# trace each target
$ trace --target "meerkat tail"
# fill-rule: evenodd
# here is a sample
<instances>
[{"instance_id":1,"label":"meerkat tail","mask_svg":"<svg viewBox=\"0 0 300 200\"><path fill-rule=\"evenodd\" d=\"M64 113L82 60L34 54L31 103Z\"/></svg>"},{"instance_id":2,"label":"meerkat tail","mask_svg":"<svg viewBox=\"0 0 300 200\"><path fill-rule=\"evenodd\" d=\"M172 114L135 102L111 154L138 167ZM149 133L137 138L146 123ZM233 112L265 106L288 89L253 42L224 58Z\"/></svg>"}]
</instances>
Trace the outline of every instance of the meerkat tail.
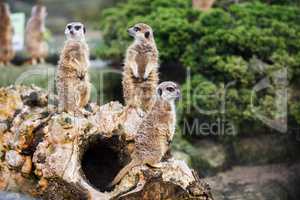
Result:
<instances>
[{"instance_id":1,"label":"meerkat tail","mask_svg":"<svg viewBox=\"0 0 300 200\"><path fill-rule=\"evenodd\" d=\"M110 184L110 186L113 186L120 182L120 181L132 168L141 164L139 161L133 160L131 162L122 169L120 171L114 179Z\"/></svg>"}]
</instances>

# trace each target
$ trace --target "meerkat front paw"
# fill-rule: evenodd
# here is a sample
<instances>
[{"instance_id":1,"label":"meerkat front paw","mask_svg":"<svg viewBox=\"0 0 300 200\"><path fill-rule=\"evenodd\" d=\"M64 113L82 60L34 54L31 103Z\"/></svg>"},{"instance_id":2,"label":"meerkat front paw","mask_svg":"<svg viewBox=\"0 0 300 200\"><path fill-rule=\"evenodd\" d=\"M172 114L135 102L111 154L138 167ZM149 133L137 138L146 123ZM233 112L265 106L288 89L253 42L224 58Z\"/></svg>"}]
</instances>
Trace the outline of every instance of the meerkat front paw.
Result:
<instances>
[{"instance_id":1,"label":"meerkat front paw","mask_svg":"<svg viewBox=\"0 0 300 200\"><path fill-rule=\"evenodd\" d=\"M155 168L162 168L163 167L162 163L156 163L154 164L148 164L150 167Z\"/></svg>"},{"instance_id":2,"label":"meerkat front paw","mask_svg":"<svg viewBox=\"0 0 300 200\"><path fill-rule=\"evenodd\" d=\"M84 108L80 110L82 112L80 113L87 117L92 115L92 113L87 110L85 110Z\"/></svg>"},{"instance_id":3,"label":"meerkat front paw","mask_svg":"<svg viewBox=\"0 0 300 200\"><path fill-rule=\"evenodd\" d=\"M152 70L152 67L148 65L147 65L145 69L145 71L143 77L144 80L147 80Z\"/></svg>"},{"instance_id":4,"label":"meerkat front paw","mask_svg":"<svg viewBox=\"0 0 300 200\"><path fill-rule=\"evenodd\" d=\"M169 139L167 141L167 145L171 145L172 141L173 140Z\"/></svg>"},{"instance_id":5,"label":"meerkat front paw","mask_svg":"<svg viewBox=\"0 0 300 200\"><path fill-rule=\"evenodd\" d=\"M133 62L131 64L132 72L135 78L139 78L138 67L137 63Z\"/></svg>"},{"instance_id":6,"label":"meerkat front paw","mask_svg":"<svg viewBox=\"0 0 300 200\"><path fill-rule=\"evenodd\" d=\"M86 76L87 72L85 71L81 71L83 70L77 72L77 76L80 80L84 80Z\"/></svg>"}]
</instances>

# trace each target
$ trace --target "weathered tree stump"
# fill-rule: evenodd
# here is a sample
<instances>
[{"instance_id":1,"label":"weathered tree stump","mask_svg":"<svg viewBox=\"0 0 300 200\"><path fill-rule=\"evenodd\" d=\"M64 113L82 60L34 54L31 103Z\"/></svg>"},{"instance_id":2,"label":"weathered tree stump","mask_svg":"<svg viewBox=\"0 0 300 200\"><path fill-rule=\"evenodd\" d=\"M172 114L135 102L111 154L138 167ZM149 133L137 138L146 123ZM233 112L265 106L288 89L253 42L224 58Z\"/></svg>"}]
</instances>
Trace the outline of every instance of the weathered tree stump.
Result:
<instances>
[{"instance_id":1,"label":"weathered tree stump","mask_svg":"<svg viewBox=\"0 0 300 200\"><path fill-rule=\"evenodd\" d=\"M134 110L129 110L124 120L123 106L117 102L111 102L100 107L92 103L86 108L90 113L86 116L73 116L66 113L57 114L55 99L50 101L49 96L46 92L34 86L30 87L18 86L0 89L0 190L26 193L34 197L40 197L44 199L93 199L97 200L116 199L147 199L151 200L160 199L212 199L208 185L201 181L195 172L188 167L183 161L175 160L170 156L165 158L160 169L144 166L134 167L113 189L108 186L120 169L130 161L130 155L133 150L135 132L142 119L141 113Z\"/></svg>"}]
</instances>

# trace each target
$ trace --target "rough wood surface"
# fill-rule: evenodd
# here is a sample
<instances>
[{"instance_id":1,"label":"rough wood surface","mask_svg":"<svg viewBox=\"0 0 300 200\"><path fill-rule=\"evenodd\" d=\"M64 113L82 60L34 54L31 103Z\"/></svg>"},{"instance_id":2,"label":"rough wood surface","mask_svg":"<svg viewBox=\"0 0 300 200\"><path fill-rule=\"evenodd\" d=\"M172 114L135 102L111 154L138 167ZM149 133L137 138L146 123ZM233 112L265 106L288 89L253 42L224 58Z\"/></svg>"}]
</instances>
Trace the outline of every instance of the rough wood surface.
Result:
<instances>
[{"instance_id":1,"label":"rough wood surface","mask_svg":"<svg viewBox=\"0 0 300 200\"><path fill-rule=\"evenodd\" d=\"M56 109L56 99L50 99L47 93L39 88L18 86L19 87L0 88L0 190L26 193L34 197L40 197L44 199L91 199L95 200L118 199L134 200L141 199L149 200L164 199L212 199L209 186L199 179L198 175L186 165L184 161L175 160L170 156L163 160L161 168L151 168L147 166L139 166L134 168L113 188L108 188L109 184L120 169L130 161L130 154L133 149L135 132L143 116L134 110L127 110L125 115L123 106L117 102L111 102L100 107L91 103L86 109L90 112L85 116L72 116L66 113L57 114Z\"/></svg>"}]
</instances>

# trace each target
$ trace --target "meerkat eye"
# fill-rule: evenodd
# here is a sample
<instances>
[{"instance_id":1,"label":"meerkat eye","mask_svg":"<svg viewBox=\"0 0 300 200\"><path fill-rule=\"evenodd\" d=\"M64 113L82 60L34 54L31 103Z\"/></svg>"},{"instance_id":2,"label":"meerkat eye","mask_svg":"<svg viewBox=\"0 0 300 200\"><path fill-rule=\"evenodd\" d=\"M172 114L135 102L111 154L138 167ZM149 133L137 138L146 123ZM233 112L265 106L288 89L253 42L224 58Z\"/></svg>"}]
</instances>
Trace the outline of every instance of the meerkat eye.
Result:
<instances>
[{"instance_id":1,"label":"meerkat eye","mask_svg":"<svg viewBox=\"0 0 300 200\"><path fill-rule=\"evenodd\" d=\"M162 89L160 87L158 90L158 93L161 97L162 93Z\"/></svg>"},{"instance_id":2,"label":"meerkat eye","mask_svg":"<svg viewBox=\"0 0 300 200\"><path fill-rule=\"evenodd\" d=\"M150 34L150 32L148 31L146 32L145 33L145 38L149 38Z\"/></svg>"},{"instance_id":3,"label":"meerkat eye","mask_svg":"<svg viewBox=\"0 0 300 200\"><path fill-rule=\"evenodd\" d=\"M139 27L134 27L134 31L137 32L141 30Z\"/></svg>"},{"instance_id":4,"label":"meerkat eye","mask_svg":"<svg viewBox=\"0 0 300 200\"><path fill-rule=\"evenodd\" d=\"M71 30L72 29L72 25L68 25L67 28L67 29Z\"/></svg>"},{"instance_id":5,"label":"meerkat eye","mask_svg":"<svg viewBox=\"0 0 300 200\"><path fill-rule=\"evenodd\" d=\"M167 87L166 90L168 90L170 92L174 92L176 90L172 87Z\"/></svg>"},{"instance_id":6,"label":"meerkat eye","mask_svg":"<svg viewBox=\"0 0 300 200\"><path fill-rule=\"evenodd\" d=\"M81 29L81 26L77 25L76 27L75 25L75 30L77 30L77 31Z\"/></svg>"}]
</instances>

